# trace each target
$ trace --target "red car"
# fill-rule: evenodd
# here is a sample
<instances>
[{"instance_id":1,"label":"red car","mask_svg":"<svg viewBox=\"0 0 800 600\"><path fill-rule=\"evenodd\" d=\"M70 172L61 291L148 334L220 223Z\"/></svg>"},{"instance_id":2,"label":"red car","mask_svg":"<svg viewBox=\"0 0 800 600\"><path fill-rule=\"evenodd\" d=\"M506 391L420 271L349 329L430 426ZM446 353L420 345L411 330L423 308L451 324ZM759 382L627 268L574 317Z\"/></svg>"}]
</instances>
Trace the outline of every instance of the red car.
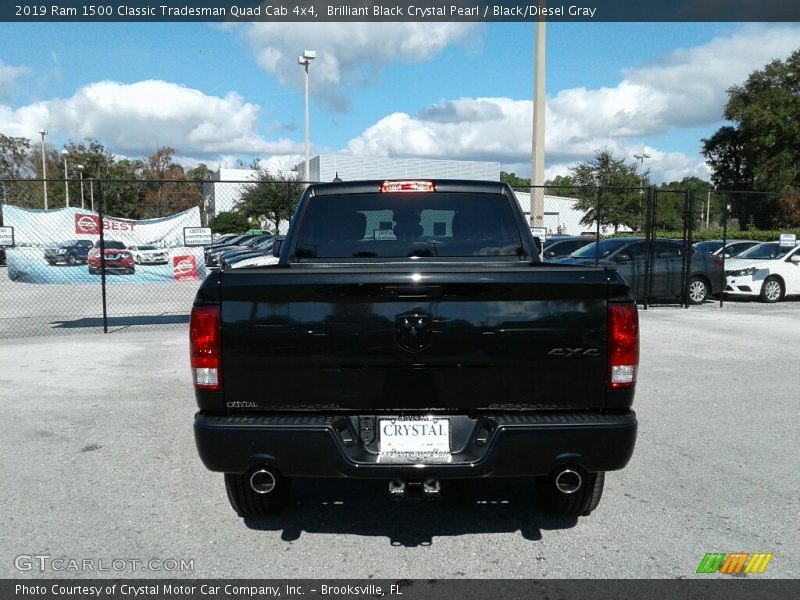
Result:
<instances>
[{"instance_id":1,"label":"red car","mask_svg":"<svg viewBox=\"0 0 800 600\"><path fill-rule=\"evenodd\" d=\"M134 274L135 268L133 255L121 241L105 240L104 243L105 267L107 272L112 271L124 274ZM99 274L102 268L101 263L101 257L99 243L94 248L90 250L88 256L88 269L90 274Z\"/></svg>"}]
</instances>

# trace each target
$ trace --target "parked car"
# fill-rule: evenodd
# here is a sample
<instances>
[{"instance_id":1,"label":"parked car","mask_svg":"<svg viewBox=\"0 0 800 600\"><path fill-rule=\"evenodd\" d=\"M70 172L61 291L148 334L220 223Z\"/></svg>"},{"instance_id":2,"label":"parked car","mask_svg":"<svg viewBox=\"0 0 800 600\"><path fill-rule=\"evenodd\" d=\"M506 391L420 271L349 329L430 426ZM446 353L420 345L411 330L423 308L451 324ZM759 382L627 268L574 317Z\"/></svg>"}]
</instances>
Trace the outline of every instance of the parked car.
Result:
<instances>
[{"instance_id":1,"label":"parked car","mask_svg":"<svg viewBox=\"0 0 800 600\"><path fill-rule=\"evenodd\" d=\"M134 246L129 247L136 264L164 264L169 262L169 252L166 248L161 248L151 245Z\"/></svg>"},{"instance_id":2,"label":"parked car","mask_svg":"<svg viewBox=\"0 0 800 600\"><path fill-rule=\"evenodd\" d=\"M53 265L61 263L72 266L81 263L86 263L89 252L94 246L93 242L89 240L66 240L44 249L44 257L48 264Z\"/></svg>"},{"instance_id":3,"label":"parked car","mask_svg":"<svg viewBox=\"0 0 800 600\"><path fill-rule=\"evenodd\" d=\"M223 239L221 238L213 243L209 245L204 246L204 252L206 253L224 246L229 246L245 240L252 236L248 234L239 234L230 236Z\"/></svg>"},{"instance_id":4,"label":"parked car","mask_svg":"<svg viewBox=\"0 0 800 600\"><path fill-rule=\"evenodd\" d=\"M112 240L104 240L104 246L105 270L126 274L133 274L135 270L133 255L127 248L123 242ZM88 256L88 269L90 274L97 274L101 273L102 267L102 262L100 249L99 244L90 250Z\"/></svg>"},{"instance_id":5,"label":"parked car","mask_svg":"<svg viewBox=\"0 0 800 600\"><path fill-rule=\"evenodd\" d=\"M235 246L219 254L218 259L218 265L221 267L230 260L235 259L240 256L245 255L251 256L270 252L275 239L274 236L268 235L250 241L242 246Z\"/></svg>"},{"instance_id":6,"label":"parked car","mask_svg":"<svg viewBox=\"0 0 800 600\"><path fill-rule=\"evenodd\" d=\"M567 257L551 260L550 262L587 265L594 264L596 256L599 265L614 265L630 286L633 294L638 300L643 300L646 293L646 275L648 252L648 241L638 237L612 238L589 244ZM683 264L683 245L679 240L657 239L653 241L652 277L649 295L654 298L682 298L683 294L681 287ZM722 273L722 259L703 252L691 252L687 288L688 301L692 304L702 304L707 297L720 292Z\"/></svg>"},{"instance_id":7,"label":"parked car","mask_svg":"<svg viewBox=\"0 0 800 600\"><path fill-rule=\"evenodd\" d=\"M730 258L735 257L747 250L761 243L755 240L730 240L726 243L722 240L706 240L708 241L697 242L693 244L693 248L697 251L706 252L716 256L721 256L724 254L725 258Z\"/></svg>"},{"instance_id":8,"label":"parked car","mask_svg":"<svg viewBox=\"0 0 800 600\"><path fill-rule=\"evenodd\" d=\"M543 258L546 260L570 255L571 254L584 246L589 244L595 241L595 237L591 236L572 236L560 237L561 236L548 239L545 244L543 250Z\"/></svg>"},{"instance_id":9,"label":"parked car","mask_svg":"<svg viewBox=\"0 0 800 600\"><path fill-rule=\"evenodd\" d=\"M708 240L696 242L691 246L697 251L704 252L711 254L714 254L723 248L725 244L724 240L717 239L719 240Z\"/></svg>"},{"instance_id":10,"label":"parked car","mask_svg":"<svg viewBox=\"0 0 800 600\"><path fill-rule=\"evenodd\" d=\"M757 245L734 258L726 260L726 284L724 292L726 296L755 297L766 303L773 303L783 300L786 296L800 295L800 245L793 246L781 246L779 242L768 242Z\"/></svg>"},{"instance_id":11,"label":"parked car","mask_svg":"<svg viewBox=\"0 0 800 600\"><path fill-rule=\"evenodd\" d=\"M226 244L210 250L206 250L205 255L206 267L214 267L219 265L219 256L229 250L237 248L248 248L253 244L266 237L261 234L245 234L234 243L230 244Z\"/></svg>"},{"instance_id":12,"label":"parked car","mask_svg":"<svg viewBox=\"0 0 800 600\"><path fill-rule=\"evenodd\" d=\"M277 258L273 256L273 248L276 241L283 240L285 236L275 236L269 240L261 243L250 251L240 253L224 258L221 263L221 268L243 268L253 266L263 266L277 263Z\"/></svg>"},{"instance_id":13,"label":"parked car","mask_svg":"<svg viewBox=\"0 0 800 600\"><path fill-rule=\"evenodd\" d=\"M225 242L225 241L237 236L241 234L229 233L223 234L214 234L212 237L212 243L204 246L207 248L213 245L217 245Z\"/></svg>"}]
</instances>

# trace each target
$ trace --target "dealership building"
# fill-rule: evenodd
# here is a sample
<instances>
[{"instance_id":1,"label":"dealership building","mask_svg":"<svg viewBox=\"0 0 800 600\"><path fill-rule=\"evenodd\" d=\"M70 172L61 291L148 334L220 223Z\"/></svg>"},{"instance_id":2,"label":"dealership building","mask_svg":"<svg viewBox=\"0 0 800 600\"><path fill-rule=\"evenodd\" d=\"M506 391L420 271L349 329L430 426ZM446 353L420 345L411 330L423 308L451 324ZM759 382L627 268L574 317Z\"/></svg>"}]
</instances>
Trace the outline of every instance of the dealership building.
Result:
<instances>
[{"instance_id":1,"label":"dealership building","mask_svg":"<svg viewBox=\"0 0 800 600\"><path fill-rule=\"evenodd\" d=\"M325 154L312 157L309 162L309 182L316 182L395 179L451 179L500 181L500 163L491 161L471 161L353 156L340 154ZM213 174L204 187L206 202L206 213L209 218L217 214L234 210L247 186L257 178L257 171L250 169L235 169L221 168ZM575 198L544 195L544 224L548 235L562 234L575 235L588 231L594 231L594 225L580 225L584 212L575 209ZM518 201L525 215L530 215L530 192L516 192ZM300 163L292 171L303 181L304 163Z\"/></svg>"}]
</instances>

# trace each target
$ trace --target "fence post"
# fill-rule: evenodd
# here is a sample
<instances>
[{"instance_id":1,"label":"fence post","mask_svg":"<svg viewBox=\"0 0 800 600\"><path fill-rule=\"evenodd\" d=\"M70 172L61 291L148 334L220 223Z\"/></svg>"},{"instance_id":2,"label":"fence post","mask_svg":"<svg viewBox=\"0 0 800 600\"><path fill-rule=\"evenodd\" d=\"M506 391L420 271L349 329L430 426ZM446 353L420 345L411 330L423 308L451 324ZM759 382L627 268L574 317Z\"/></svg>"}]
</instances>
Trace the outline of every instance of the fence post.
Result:
<instances>
[{"instance_id":1,"label":"fence post","mask_svg":"<svg viewBox=\"0 0 800 600\"><path fill-rule=\"evenodd\" d=\"M596 227L595 252L595 266L597 267L599 263L599 246L601 226L602 206L602 187L597 187L597 202L595 215Z\"/></svg>"},{"instance_id":2,"label":"fence post","mask_svg":"<svg viewBox=\"0 0 800 600\"><path fill-rule=\"evenodd\" d=\"M654 186L648 186L647 191L646 233L647 254L645 260L645 273L643 307L646 311L649 307L649 300L652 290L652 282L654 243L655 228L656 220L655 216L656 210L656 194Z\"/></svg>"},{"instance_id":3,"label":"fence post","mask_svg":"<svg viewBox=\"0 0 800 600\"><path fill-rule=\"evenodd\" d=\"M691 268L693 236L694 208L694 190L685 191L684 204L684 235L682 271L681 275L682 293L684 308L689 309L688 291L689 275Z\"/></svg>"},{"instance_id":4,"label":"fence post","mask_svg":"<svg viewBox=\"0 0 800 600\"><path fill-rule=\"evenodd\" d=\"M108 333L107 305L106 284L106 270L104 232L104 197L102 187L102 182L98 180L98 209L100 241L101 284L103 332Z\"/></svg>"},{"instance_id":5,"label":"fence post","mask_svg":"<svg viewBox=\"0 0 800 600\"><path fill-rule=\"evenodd\" d=\"M722 202L723 224L723 249L721 253L722 257L722 266L720 280L720 308L722 308L724 304L724 293L726 282L725 268L726 268L725 246L727 245L727 227L730 209L729 196L727 192L725 192Z\"/></svg>"}]
</instances>

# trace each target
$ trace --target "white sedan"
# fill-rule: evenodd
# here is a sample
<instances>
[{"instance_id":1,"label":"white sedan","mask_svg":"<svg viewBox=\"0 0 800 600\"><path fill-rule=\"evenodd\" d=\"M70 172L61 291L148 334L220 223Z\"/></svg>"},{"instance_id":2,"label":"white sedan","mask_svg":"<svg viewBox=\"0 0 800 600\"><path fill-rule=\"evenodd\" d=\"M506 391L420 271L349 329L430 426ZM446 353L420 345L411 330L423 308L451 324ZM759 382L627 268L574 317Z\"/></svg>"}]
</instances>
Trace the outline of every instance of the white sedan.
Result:
<instances>
[{"instance_id":1,"label":"white sedan","mask_svg":"<svg viewBox=\"0 0 800 600\"><path fill-rule=\"evenodd\" d=\"M770 242L757 245L734 258L728 259L725 264L726 281L725 294L730 296L759 297L763 302L774 303L792 295L800 295L800 245L790 246L782 246L777 242Z\"/></svg>"},{"instance_id":2,"label":"white sedan","mask_svg":"<svg viewBox=\"0 0 800 600\"><path fill-rule=\"evenodd\" d=\"M161 264L168 263L169 259L169 252L167 249L161 248L151 245L142 245L138 246L130 246L129 249L133 255L136 264Z\"/></svg>"}]
</instances>

